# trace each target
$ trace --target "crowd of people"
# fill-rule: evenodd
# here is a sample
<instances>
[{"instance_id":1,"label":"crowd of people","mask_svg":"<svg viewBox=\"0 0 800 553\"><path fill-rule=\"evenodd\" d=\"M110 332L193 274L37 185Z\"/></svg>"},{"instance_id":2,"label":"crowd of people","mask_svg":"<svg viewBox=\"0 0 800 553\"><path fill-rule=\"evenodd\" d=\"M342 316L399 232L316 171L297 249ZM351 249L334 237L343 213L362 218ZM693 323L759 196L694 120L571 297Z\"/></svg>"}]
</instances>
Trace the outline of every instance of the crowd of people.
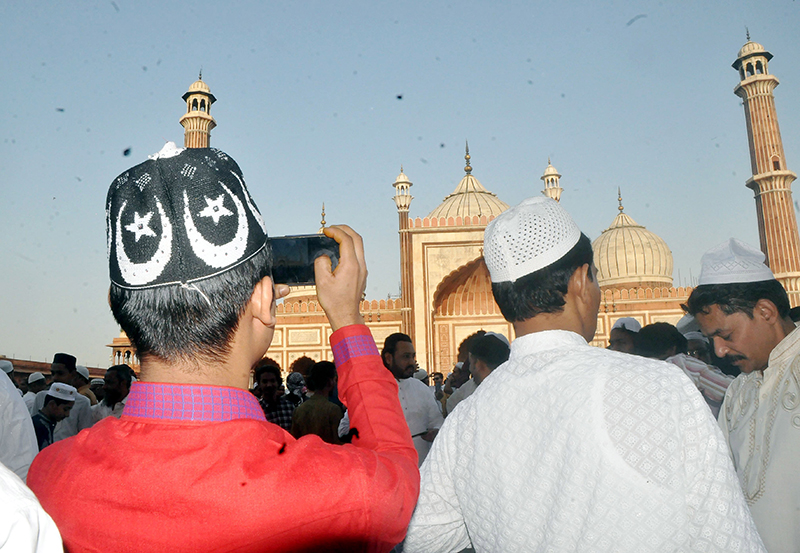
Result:
<instances>
[{"instance_id":1,"label":"crowd of people","mask_svg":"<svg viewBox=\"0 0 800 553\"><path fill-rule=\"evenodd\" d=\"M794 464L800 453L800 339L789 314L789 299L757 250L732 239L704 255L700 278L685 307L687 315L677 326L616 320L608 349L592 347L601 296L590 241L559 203L544 197L530 198L500 215L486 227L483 253L497 305L514 330L514 341L494 332L476 332L460 345L457 362L448 375L420 370L410 336L393 333L378 347L358 310L368 274L360 235L344 225L324 229L340 246L336 270L325 256L314 261L318 299L330 322L333 362L321 361L287 375L266 355L276 324L275 303L290 290L272 279L266 227L235 161L216 149L179 149L169 143L162 151L117 177L108 192L107 203L111 310L142 360L137 381L127 365L110 367L99 387L69 354L56 354L49 375L33 373L24 399L6 376L0 376L2 399L0 543L15 544L13 551L62 551L131 551L631 551L800 552L799 483Z\"/></svg>"}]
</instances>

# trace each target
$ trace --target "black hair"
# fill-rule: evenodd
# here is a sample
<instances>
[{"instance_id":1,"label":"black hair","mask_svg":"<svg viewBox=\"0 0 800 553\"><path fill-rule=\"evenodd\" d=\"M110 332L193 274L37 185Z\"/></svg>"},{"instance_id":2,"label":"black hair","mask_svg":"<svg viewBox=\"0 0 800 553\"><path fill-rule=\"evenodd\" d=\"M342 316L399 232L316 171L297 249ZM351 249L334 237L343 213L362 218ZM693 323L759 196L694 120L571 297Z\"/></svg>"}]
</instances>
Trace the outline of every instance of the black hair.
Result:
<instances>
[{"instance_id":1,"label":"black hair","mask_svg":"<svg viewBox=\"0 0 800 553\"><path fill-rule=\"evenodd\" d=\"M469 365L468 358L468 354L470 350L470 346L473 341L480 337L484 336L487 332L484 330L479 330L474 333L468 336L462 340L458 347L457 352L457 361L464 363L467 369Z\"/></svg>"},{"instance_id":2,"label":"black hair","mask_svg":"<svg viewBox=\"0 0 800 553\"><path fill-rule=\"evenodd\" d=\"M688 349L688 341L678 330L675 326L665 322L656 322L642 328L638 334L635 344L637 354L646 357L661 359L665 359L670 348L675 347L675 353L687 353Z\"/></svg>"},{"instance_id":3,"label":"black hair","mask_svg":"<svg viewBox=\"0 0 800 553\"><path fill-rule=\"evenodd\" d=\"M279 386L283 383L283 381L280 368L277 362L267 357L265 357L254 365L255 373L254 379L257 386L260 382L261 376L268 372L275 375Z\"/></svg>"},{"instance_id":4,"label":"black hair","mask_svg":"<svg viewBox=\"0 0 800 553\"><path fill-rule=\"evenodd\" d=\"M173 285L144 289L124 289L112 283L109 292L109 302L115 319L134 345L140 360L154 357L170 363L181 361L197 365L223 362L230 352L231 340L256 284L271 273L271 254L267 246L250 259L223 273L196 282L192 285L196 290Z\"/></svg>"},{"instance_id":5,"label":"black hair","mask_svg":"<svg viewBox=\"0 0 800 553\"><path fill-rule=\"evenodd\" d=\"M698 313L707 313L711 305L717 305L724 314L729 315L739 312L744 313L752 319L755 306L760 299L771 301L776 307L781 318L789 318L790 305L787 293L781 284L776 280L761 281L744 283L714 284L700 285L693 290L686 304L681 306L685 312L695 317Z\"/></svg>"},{"instance_id":6,"label":"black hair","mask_svg":"<svg viewBox=\"0 0 800 553\"><path fill-rule=\"evenodd\" d=\"M112 371L116 373L118 378L122 381L126 383L129 389L132 383L133 371L129 365L125 364L120 364L109 367L106 372Z\"/></svg>"},{"instance_id":7,"label":"black hair","mask_svg":"<svg viewBox=\"0 0 800 553\"><path fill-rule=\"evenodd\" d=\"M309 390L314 391L322 390L328 383L332 379L336 376L336 367L334 363L330 361L319 361L311 367L306 383Z\"/></svg>"},{"instance_id":8,"label":"black hair","mask_svg":"<svg viewBox=\"0 0 800 553\"><path fill-rule=\"evenodd\" d=\"M546 267L521 277L514 282L492 282L492 289L494 298L506 320L510 322L518 322L531 319L540 314L561 312L566 302L565 297L570 279L577 269L587 264L591 266L593 259L591 242L585 234L581 233L579 240L563 257ZM588 278L593 279L591 269Z\"/></svg>"},{"instance_id":9,"label":"black hair","mask_svg":"<svg viewBox=\"0 0 800 553\"><path fill-rule=\"evenodd\" d=\"M510 353L510 348L501 340L492 334L489 334L476 338L470 345L469 353L475 358L480 360L488 366L490 370L493 370L508 360Z\"/></svg>"},{"instance_id":10,"label":"black hair","mask_svg":"<svg viewBox=\"0 0 800 553\"><path fill-rule=\"evenodd\" d=\"M54 397L54 396L47 394L44 400L44 405L46 406L50 401L54 401L59 406L67 403L74 404L74 400L68 400Z\"/></svg>"},{"instance_id":11,"label":"black hair","mask_svg":"<svg viewBox=\"0 0 800 553\"><path fill-rule=\"evenodd\" d=\"M406 334L397 332L390 335L385 339L383 348L381 354L382 359L386 353L394 354L398 343L403 342L413 343L410 337Z\"/></svg>"}]
</instances>

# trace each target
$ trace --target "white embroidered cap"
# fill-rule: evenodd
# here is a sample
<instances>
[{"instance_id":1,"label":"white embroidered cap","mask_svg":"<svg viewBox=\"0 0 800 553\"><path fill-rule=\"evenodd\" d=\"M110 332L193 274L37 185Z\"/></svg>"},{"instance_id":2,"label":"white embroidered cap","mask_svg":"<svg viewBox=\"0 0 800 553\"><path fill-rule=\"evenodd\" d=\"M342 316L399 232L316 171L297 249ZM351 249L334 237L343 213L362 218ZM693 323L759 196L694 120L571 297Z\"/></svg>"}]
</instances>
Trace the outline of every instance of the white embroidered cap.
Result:
<instances>
[{"instance_id":1,"label":"white embroidered cap","mask_svg":"<svg viewBox=\"0 0 800 553\"><path fill-rule=\"evenodd\" d=\"M10 361L6 360L0 360L0 369L2 369L6 374L10 374L14 370L13 365Z\"/></svg>"},{"instance_id":2,"label":"white embroidered cap","mask_svg":"<svg viewBox=\"0 0 800 553\"><path fill-rule=\"evenodd\" d=\"M88 382L91 378L88 370L87 367L78 365L76 367L76 372L79 374Z\"/></svg>"},{"instance_id":3,"label":"white embroidered cap","mask_svg":"<svg viewBox=\"0 0 800 553\"><path fill-rule=\"evenodd\" d=\"M45 380L45 376L40 372L35 372L30 374L27 380L28 384L32 384L38 381L43 381Z\"/></svg>"},{"instance_id":4,"label":"white embroidered cap","mask_svg":"<svg viewBox=\"0 0 800 553\"><path fill-rule=\"evenodd\" d=\"M631 317L625 317L616 320L612 326L611 330L617 329L621 329L636 333L638 333L641 329L641 325L635 318Z\"/></svg>"},{"instance_id":5,"label":"white embroidered cap","mask_svg":"<svg viewBox=\"0 0 800 553\"><path fill-rule=\"evenodd\" d=\"M692 332L687 332L682 335L688 340L697 340L705 342L707 344L711 344L708 338L704 336L701 332L695 331L690 331Z\"/></svg>"},{"instance_id":6,"label":"white embroidered cap","mask_svg":"<svg viewBox=\"0 0 800 553\"><path fill-rule=\"evenodd\" d=\"M104 379L98 378L93 378L90 382L90 386L103 386L105 383Z\"/></svg>"},{"instance_id":7,"label":"white embroidered cap","mask_svg":"<svg viewBox=\"0 0 800 553\"><path fill-rule=\"evenodd\" d=\"M570 215L554 200L541 196L525 199L519 204L507 210L490 222L485 231L484 242L484 258L493 283L513 281L544 268L559 260L575 246L581 235L580 230Z\"/></svg>"},{"instance_id":8,"label":"white embroidered cap","mask_svg":"<svg viewBox=\"0 0 800 553\"><path fill-rule=\"evenodd\" d=\"M58 382L57 382L52 384L46 395L48 395L58 399L69 401L75 401L77 390L72 386Z\"/></svg>"},{"instance_id":9,"label":"white embroidered cap","mask_svg":"<svg viewBox=\"0 0 800 553\"><path fill-rule=\"evenodd\" d=\"M730 239L706 252L701 258L701 271L697 285L745 283L775 280L774 273L764 264L765 258L764 253L734 238Z\"/></svg>"}]
</instances>

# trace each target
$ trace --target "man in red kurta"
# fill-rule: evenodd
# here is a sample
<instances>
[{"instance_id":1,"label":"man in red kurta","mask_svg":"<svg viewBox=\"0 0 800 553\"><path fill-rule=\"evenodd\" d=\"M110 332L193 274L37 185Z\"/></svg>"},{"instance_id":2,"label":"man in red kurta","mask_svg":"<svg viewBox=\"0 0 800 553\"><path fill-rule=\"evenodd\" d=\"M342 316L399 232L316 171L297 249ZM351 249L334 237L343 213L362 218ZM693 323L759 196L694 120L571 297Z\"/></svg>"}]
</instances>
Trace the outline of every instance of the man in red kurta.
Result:
<instances>
[{"instance_id":1,"label":"man in red kurta","mask_svg":"<svg viewBox=\"0 0 800 553\"><path fill-rule=\"evenodd\" d=\"M340 263L332 273L327 257L316 260L317 293L332 326L331 344L339 375L339 390L358 435L351 445L335 446L309 435L297 440L281 428L266 421L257 400L247 391L251 366L264 355L275 329L275 299L288 294L288 287L272 285L264 224L232 159L215 149L177 150L174 145L120 176L112 185L107 202L112 312L137 348L141 363L141 380L133 385L121 418L107 418L73 438L56 443L36 458L27 481L58 525L68 551L385 551L402 540L420 488L415 451L397 399L397 384L384 369L377 348L357 309L367 279L361 238L346 226L325 229L340 245ZM87 489L86 482L103 482Z\"/></svg>"}]
</instances>

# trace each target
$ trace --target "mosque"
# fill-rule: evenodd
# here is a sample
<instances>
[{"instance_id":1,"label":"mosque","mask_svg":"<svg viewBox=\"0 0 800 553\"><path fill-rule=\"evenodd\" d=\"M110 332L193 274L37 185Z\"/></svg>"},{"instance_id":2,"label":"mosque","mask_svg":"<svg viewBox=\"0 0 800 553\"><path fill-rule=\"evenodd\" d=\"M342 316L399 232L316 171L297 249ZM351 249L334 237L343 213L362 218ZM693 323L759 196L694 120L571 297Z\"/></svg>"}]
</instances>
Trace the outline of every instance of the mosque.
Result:
<instances>
[{"instance_id":1,"label":"mosque","mask_svg":"<svg viewBox=\"0 0 800 553\"><path fill-rule=\"evenodd\" d=\"M467 145L463 177L453 191L424 217L410 215L412 183L402 169L392 185L398 217L400 256L401 294L398 299L364 300L360 309L379 347L390 333L405 332L413 338L420 366L430 372L449 372L457 360L459 343L480 328L514 337L512 326L504 320L492 296L490 277L482 256L483 234L487 224L509 206L481 184L474 174ZM800 240L790 188L797 175L787 169L772 92L779 80L767 72L772 55L749 37L733 64L741 79L733 91L743 99L753 175L745 184L754 191L761 247L772 270L788 291L793 306L800 305ZM686 301L692 288L673 287L673 260L671 250L664 240L635 221L624 209L620 194L618 212L609 225L593 243L602 297L594 346L606 347L611 326L620 317L634 317L643 325L661 321L676 323L683 315L680 305ZM333 360L328 344L331 331L313 287L301 287L294 290L277 308L278 326L268 354L287 372L297 359ZM217 124L209 112L216 99L201 76L183 96L187 110L180 120L185 129L185 147L209 147L211 129ZM139 364L128 338L123 333L111 343L113 363ZM542 193L558 202L561 196L560 175L549 161L542 177Z\"/></svg>"}]
</instances>

